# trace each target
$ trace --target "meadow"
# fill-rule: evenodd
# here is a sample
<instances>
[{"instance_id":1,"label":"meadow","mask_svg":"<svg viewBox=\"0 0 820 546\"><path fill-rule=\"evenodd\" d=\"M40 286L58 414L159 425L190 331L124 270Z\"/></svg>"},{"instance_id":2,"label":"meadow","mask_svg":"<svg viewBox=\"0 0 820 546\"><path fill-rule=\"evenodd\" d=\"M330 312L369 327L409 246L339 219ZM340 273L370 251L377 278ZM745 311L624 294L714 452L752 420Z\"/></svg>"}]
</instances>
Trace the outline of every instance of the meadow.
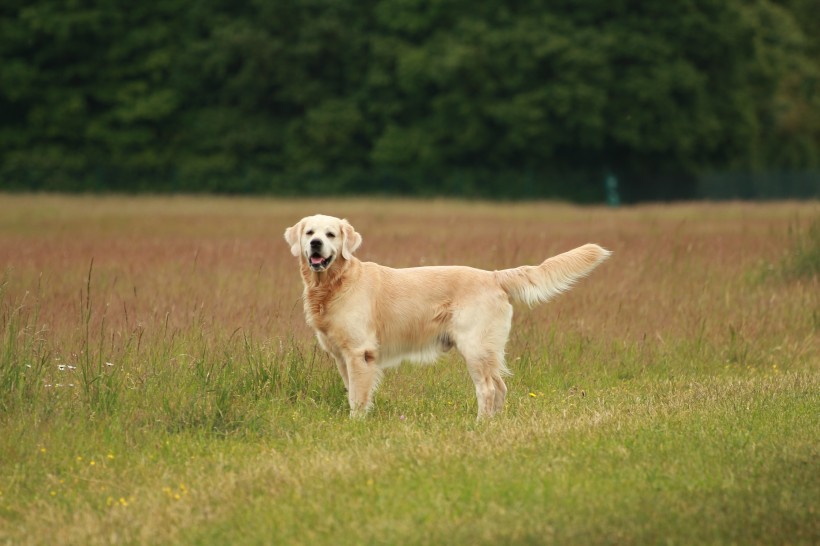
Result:
<instances>
[{"instance_id":1,"label":"meadow","mask_svg":"<svg viewBox=\"0 0 820 546\"><path fill-rule=\"evenodd\" d=\"M613 209L546 203L375 200L285 200L236 198L0 195L0 544L818 544L820 536L820 203L810 202L649 205ZM347 217L364 238L358 257L396 267L453 263L496 270L535 262L590 241L613 250L613 256L571 291L538 308L517 307L506 357L512 372L505 412L487 422L475 422L476 400L462 361L452 353L433 366L403 366L387 373L368 418L349 420L346 395L332 361L319 350L303 319L299 273L281 233L303 216L318 212Z\"/></svg>"}]
</instances>

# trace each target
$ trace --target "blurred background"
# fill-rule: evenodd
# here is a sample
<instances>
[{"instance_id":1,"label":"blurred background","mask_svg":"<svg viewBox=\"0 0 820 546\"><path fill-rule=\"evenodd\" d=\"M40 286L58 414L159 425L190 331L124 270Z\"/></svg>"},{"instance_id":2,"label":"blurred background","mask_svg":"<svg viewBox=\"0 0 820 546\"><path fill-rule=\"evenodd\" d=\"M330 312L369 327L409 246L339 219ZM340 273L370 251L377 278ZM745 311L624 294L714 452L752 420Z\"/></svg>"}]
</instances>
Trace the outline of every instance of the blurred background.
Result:
<instances>
[{"instance_id":1,"label":"blurred background","mask_svg":"<svg viewBox=\"0 0 820 546\"><path fill-rule=\"evenodd\" d=\"M434 195L509 199L554 198L579 202L634 202L651 200L745 198L820 198L820 8L815 0L567 0L563 1L409 0L141 0L4 0L0 5L0 191L188 192L289 195Z\"/></svg>"}]
</instances>

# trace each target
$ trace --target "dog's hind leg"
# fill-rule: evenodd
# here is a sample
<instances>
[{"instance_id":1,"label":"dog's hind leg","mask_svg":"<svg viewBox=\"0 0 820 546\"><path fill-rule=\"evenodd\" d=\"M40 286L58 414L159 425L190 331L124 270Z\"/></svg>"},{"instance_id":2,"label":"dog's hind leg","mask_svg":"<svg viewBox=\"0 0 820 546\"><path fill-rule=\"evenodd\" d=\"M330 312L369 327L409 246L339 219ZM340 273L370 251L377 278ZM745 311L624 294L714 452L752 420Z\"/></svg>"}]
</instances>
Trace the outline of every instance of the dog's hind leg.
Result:
<instances>
[{"instance_id":1,"label":"dog's hind leg","mask_svg":"<svg viewBox=\"0 0 820 546\"><path fill-rule=\"evenodd\" d=\"M471 378L474 382L478 406L478 419L485 417L490 417L494 414L495 408L495 385L490 375L485 371L491 364L490 359L486 358L467 359L467 365Z\"/></svg>"},{"instance_id":2,"label":"dog's hind leg","mask_svg":"<svg viewBox=\"0 0 820 546\"><path fill-rule=\"evenodd\" d=\"M492 376L495 388L494 408L492 413L496 413L502 410L504 406L507 392L507 388L502 376L502 372L496 371ZM506 369L502 361L502 370Z\"/></svg>"},{"instance_id":3,"label":"dog's hind leg","mask_svg":"<svg viewBox=\"0 0 820 546\"><path fill-rule=\"evenodd\" d=\"M468 350L466 354L462 353L465 358L470 376L475 386L478 408L478 419L491 417L503 408L506 396L507 388L501 376L506 369L503 362L503 357L495 352L485 353L481 355L471 355Z\"/></svg>"},{"instance_id":4,"label":"dog's hind leg","mask_svg":"<svg viewBox=\"0 0 820 546\"><path fill-rule=\"evenodd\" d=\"M500 302L490 299L476 303L475 309L465 309L454 317L452 336L457 348L464 358L471 378L475 386L478 408L478 418L490 417L502 409L505 401L507 389L502 377L510 373L504 362L504 352L511 325L512 315L512 307L505 298Z\"/></svg>"}]
</instances>

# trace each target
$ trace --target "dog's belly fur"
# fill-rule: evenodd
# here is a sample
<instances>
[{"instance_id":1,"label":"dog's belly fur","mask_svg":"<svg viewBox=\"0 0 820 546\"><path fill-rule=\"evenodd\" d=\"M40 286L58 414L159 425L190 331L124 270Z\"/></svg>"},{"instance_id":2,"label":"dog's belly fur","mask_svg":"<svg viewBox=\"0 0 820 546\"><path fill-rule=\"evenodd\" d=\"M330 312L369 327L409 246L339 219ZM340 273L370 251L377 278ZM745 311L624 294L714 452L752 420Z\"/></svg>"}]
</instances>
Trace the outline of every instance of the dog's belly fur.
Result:
<instances>
[{"instance_id":1,"label":"dog's belly fur","mask_svg":"<svg viewBox=\"0 0 820 546\"><path fill-rule=\"evenodd\" d=\"M380 356L379 367L384 369L395 367L404 362L409 362L422 365L435 363L441 355L450 350L454 346L446 333L439 336L416 345L395 346L383 345L379 346Z\"/></svg>"}]
</instances>

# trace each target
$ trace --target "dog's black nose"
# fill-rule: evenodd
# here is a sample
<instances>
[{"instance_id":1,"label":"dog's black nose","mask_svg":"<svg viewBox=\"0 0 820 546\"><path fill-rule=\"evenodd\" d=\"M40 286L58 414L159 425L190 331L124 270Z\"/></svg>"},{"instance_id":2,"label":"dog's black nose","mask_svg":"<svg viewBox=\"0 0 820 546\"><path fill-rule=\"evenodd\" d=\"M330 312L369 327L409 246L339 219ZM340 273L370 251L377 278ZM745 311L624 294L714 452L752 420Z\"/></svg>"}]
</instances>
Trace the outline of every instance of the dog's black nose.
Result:
<instances>
[{"instance_id":1,"label":"dog's black nose","mask_svg":"<svg viewBox=\"0 0 820 546\"><path fill-rule=\"evenodd\" d=\"M314 239L310 241L310 244L311 248L320 248L322 245L322 241L318 239Z\"/></svg>"}]
</instances>

